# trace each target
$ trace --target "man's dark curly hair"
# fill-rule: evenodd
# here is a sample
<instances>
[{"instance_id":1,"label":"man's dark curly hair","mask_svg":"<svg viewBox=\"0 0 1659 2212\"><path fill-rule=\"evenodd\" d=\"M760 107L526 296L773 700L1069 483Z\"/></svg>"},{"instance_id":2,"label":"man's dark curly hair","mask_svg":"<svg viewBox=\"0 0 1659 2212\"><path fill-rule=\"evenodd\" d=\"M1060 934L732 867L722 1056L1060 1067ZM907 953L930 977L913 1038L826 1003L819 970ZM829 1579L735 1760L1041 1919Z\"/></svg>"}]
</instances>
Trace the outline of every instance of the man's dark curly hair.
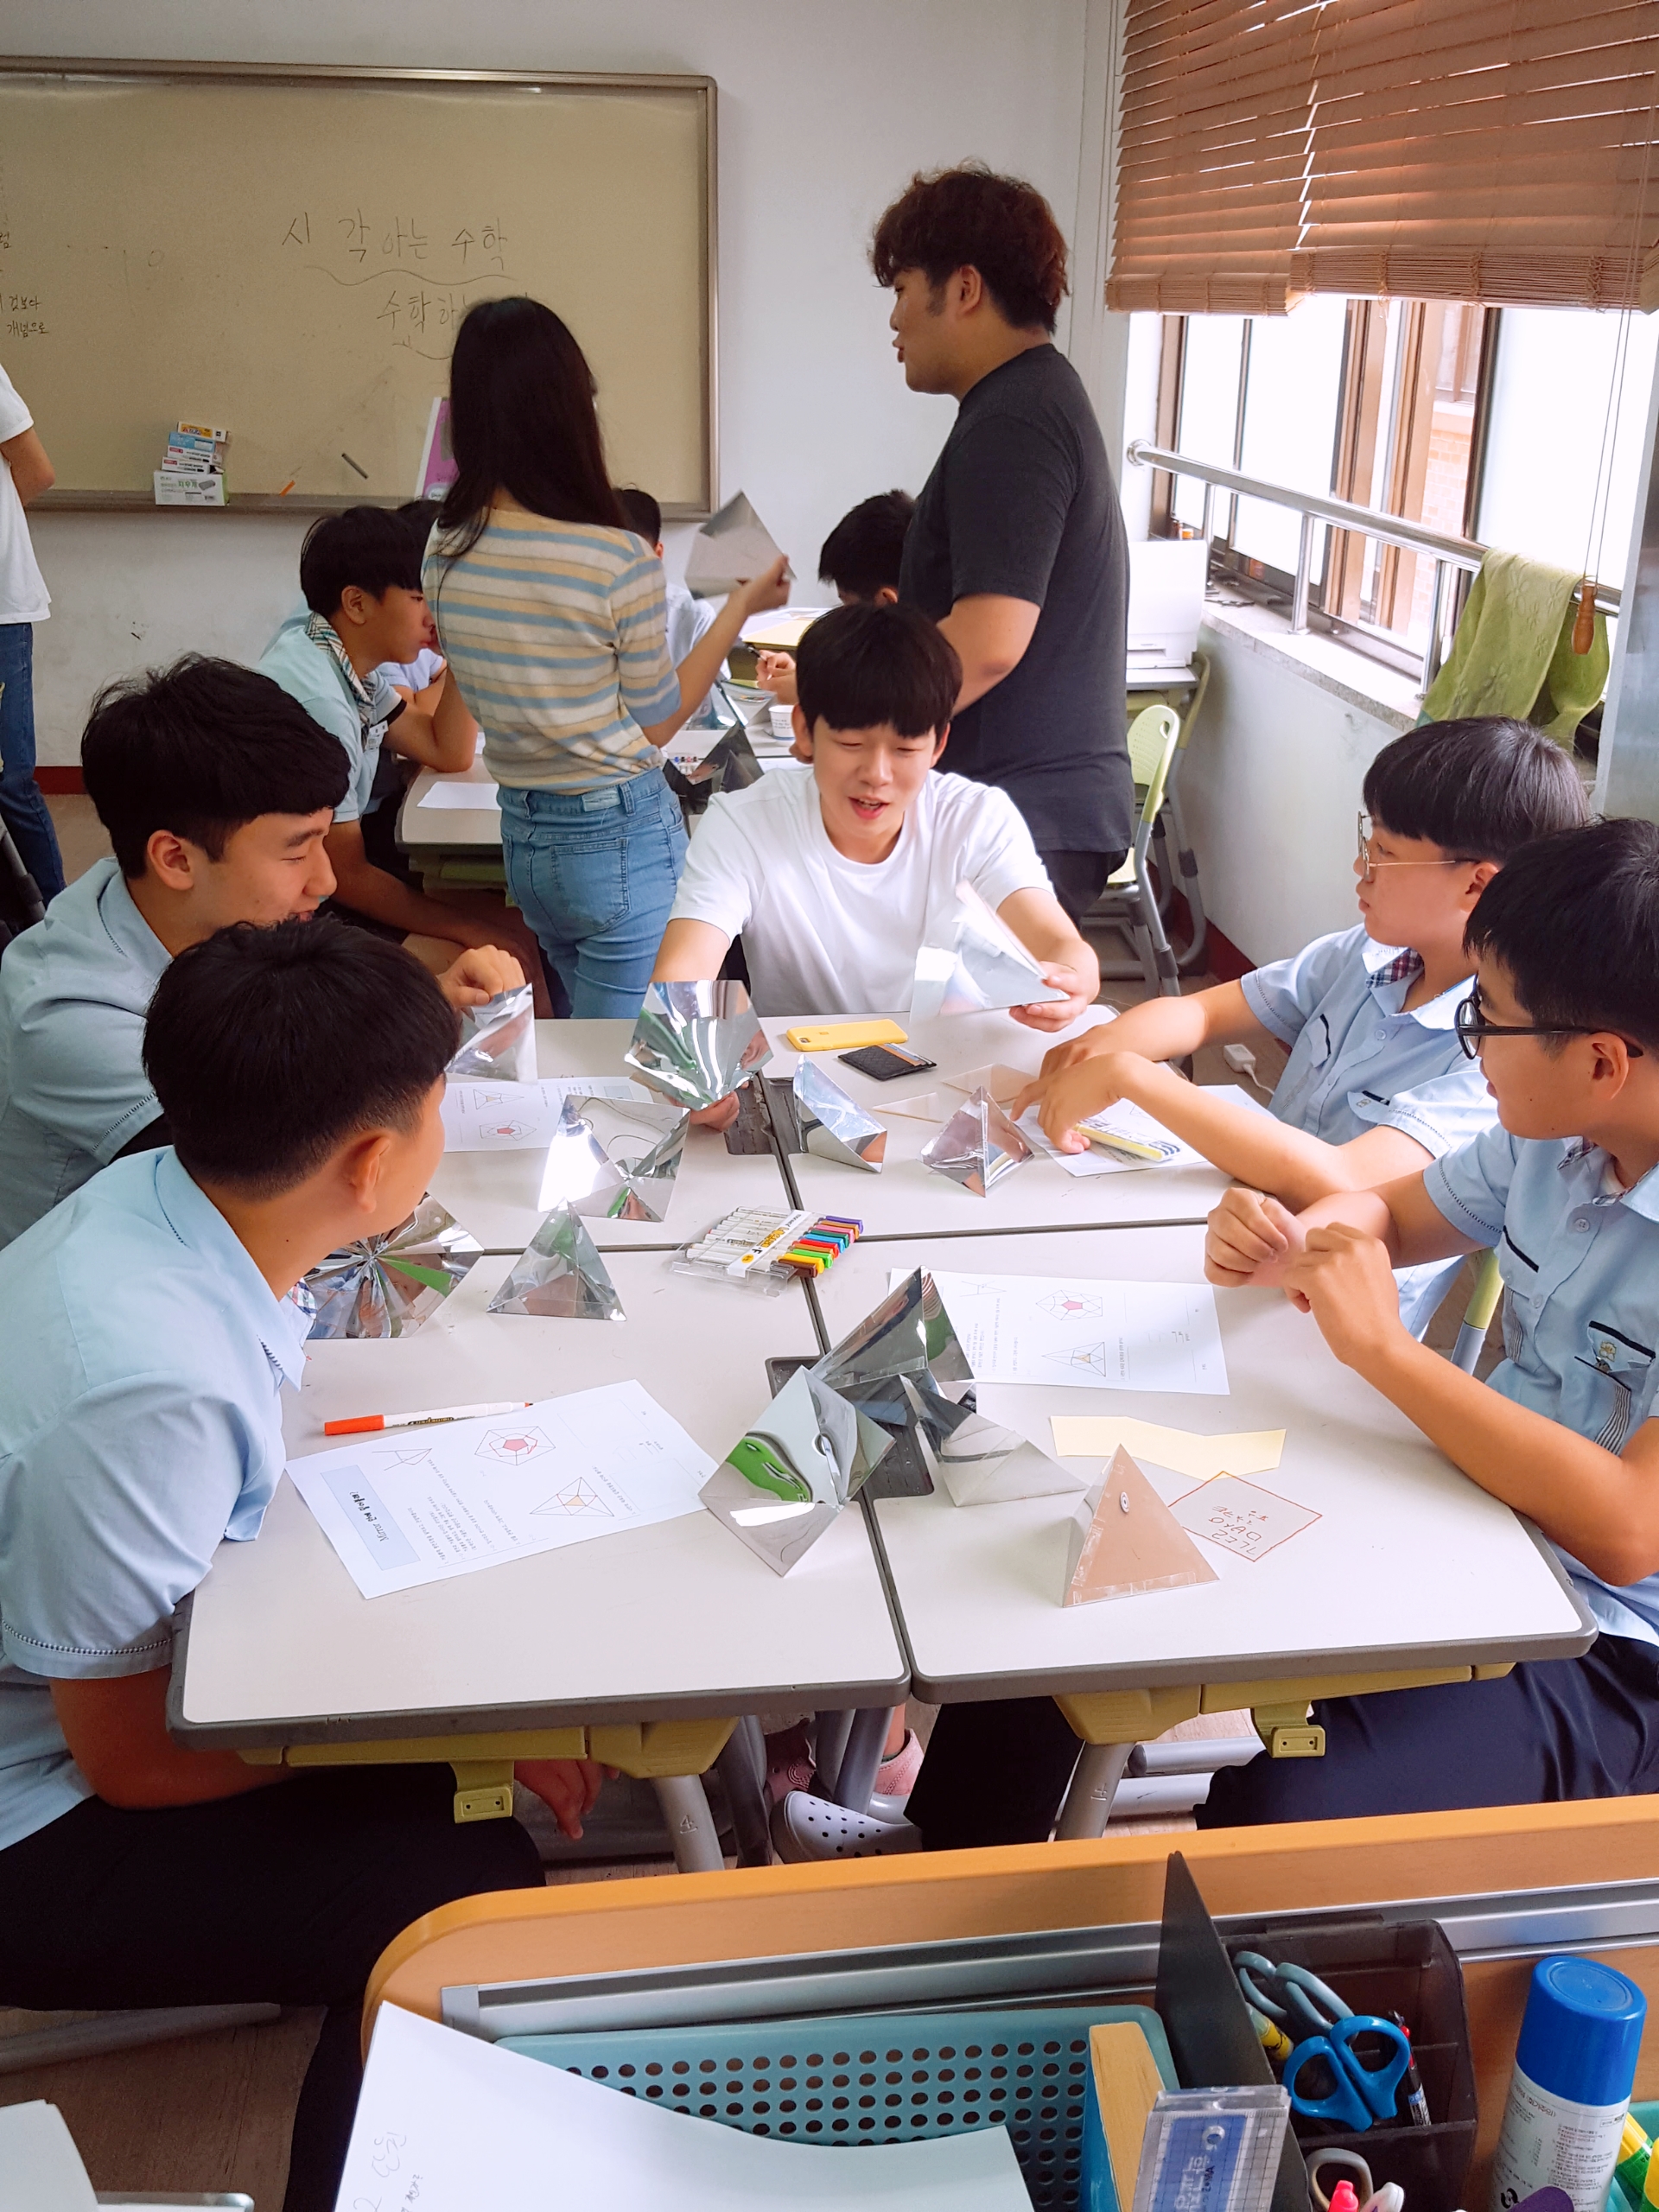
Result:
<instances>
[{"instance_id":1,"label":"man's dark curly hair","mask_svg":"<svg viewBox=\"0 0 1659 2212\"><path fill-rule=\"evenodd\" d=\"M874 232L870 257L878 283L890 289L900 270L919 269L934 291L964 265L976 268L993 302L1006 321L1019 328L1055 329L1059 303L1067 292L1067 246L1046 200L1027 182L992 173L982 164L967 164L929 175L916 174L907 189L880 217Z\"/></svg>"}]
</instances>

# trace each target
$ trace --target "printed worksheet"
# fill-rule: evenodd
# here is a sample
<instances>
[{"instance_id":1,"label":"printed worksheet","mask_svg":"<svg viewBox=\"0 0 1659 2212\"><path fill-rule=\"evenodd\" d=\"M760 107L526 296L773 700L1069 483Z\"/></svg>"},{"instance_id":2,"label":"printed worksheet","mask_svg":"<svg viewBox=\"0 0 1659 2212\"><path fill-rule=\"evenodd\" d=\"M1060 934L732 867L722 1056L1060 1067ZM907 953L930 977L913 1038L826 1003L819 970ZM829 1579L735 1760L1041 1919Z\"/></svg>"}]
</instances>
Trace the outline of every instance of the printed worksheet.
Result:
<instances>
[{"instance_id":1,"label":"printed worksheet","mask_svg":"<svg viewBox=\"0 0 1659 2212\"><path fill-rule=\"evenodd\" d=\"M1206 1285L935 1273L931 1277L977 1381L987 1382L1226 1395L1229 1385L1213 1291Z\"/></svg>"},{"instance_id":2,"label":"printed worksheet","mask_svg":"<svg viewBox=\"0 0 1659 2212\"><path fill-rule=\"evenodd\" d=\"M499 1081L450 1080L442 1107L448 1152L544 1149L551 1143L567 1096L588 1096L646 1103L654 1095L632 1080L616 1076L580 1076L543 1079L533 1084Z\"/></svg>"},{"instance_id":3,"label":"printed worksheet","mask_svg":"<svg viewBox=\"0 0 1659 2212\"><path fill-rule=\"evenodd\" d=\"M473 1572L503 1561L701 1511L699 1493L715 1464L636 1382L627 1381L537 1402L519 1414L358 1436L327 1451L289 1461L288 1473L363 1595L369 1598Z\"/></svg>"},{"instance_id":4,"label":"printed worksheet","mask_svg":"<svg viewBox=\"0 0 1659 2212\"><path fill-rule=\"evenodd\" d=\"M499 810L499 787L493 782L483 783L468 778L466 781L435 782L418 801L418 810Z\"/></svg>"},{"instance_id":5,"label":"printed worksheet","mask_svg":"<svg viewBox=\"0 0 1659 2212\"><path fill-rule=\"evenodd\" d=\"M1158 1166L1201 1166L1206 1164L1203 1155L1131 1102L1123 1099L1091 1117L1083 1125L1126 1137L1156 1152L1160 1157L1151 1160L1113 1153L1094 1145L1077 1155L1059 1152L1042 1131L1035 1109L1028 1109L1018 1125L1037 1148L1057 1160L1067 1173L1080 1179ZM1205 1086L1211 1097L1263 1112L1266 1107L1238 1085Z\"/></svg>"}]
</instances>

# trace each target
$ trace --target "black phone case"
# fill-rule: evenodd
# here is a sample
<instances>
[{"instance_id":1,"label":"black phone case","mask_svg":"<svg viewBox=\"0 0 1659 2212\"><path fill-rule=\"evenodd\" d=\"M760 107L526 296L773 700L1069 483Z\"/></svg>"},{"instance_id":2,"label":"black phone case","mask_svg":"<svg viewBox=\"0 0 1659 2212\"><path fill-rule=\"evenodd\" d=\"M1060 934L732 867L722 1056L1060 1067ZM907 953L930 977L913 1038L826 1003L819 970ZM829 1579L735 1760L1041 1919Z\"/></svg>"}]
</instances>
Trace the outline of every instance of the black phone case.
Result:
<instances>
[{"instance_id":1,"label":"black phone case","mask_svg":"<svg viewBox=\"0 0 1659 2212\"><path fill-rule=\"evenodd\" d=\"M924 1058L906 1059L885 1046L870 1046L836 1055L841 1060L872 1079L883 1082L919 1074L937 1067L938 1063Z\"/></svg>"}]
</instances>

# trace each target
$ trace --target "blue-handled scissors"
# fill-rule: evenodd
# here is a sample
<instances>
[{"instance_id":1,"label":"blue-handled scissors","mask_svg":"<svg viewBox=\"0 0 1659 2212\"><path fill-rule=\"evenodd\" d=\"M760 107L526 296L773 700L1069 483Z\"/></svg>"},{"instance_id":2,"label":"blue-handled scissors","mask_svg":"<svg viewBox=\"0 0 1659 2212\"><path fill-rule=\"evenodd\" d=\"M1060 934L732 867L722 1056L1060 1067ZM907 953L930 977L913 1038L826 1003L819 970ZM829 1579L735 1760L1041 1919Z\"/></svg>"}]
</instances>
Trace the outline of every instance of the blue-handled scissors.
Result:
<instances>
[{"instance_id":1,"label":"blue-handled scissors","mask_svg":"<svg viewBox=\"0 0 1659 2212\"><path fill-rule=\"evenodd\" d=\"M1357 2015L1336 1993L1308 1970L1293 1963L1276 1966L1259 1954L1241 1951L1232 1958L1240 1988L1248 2005L1298 2038L1284 2065L1281 2081L1296 2111L1358 2132L1397 2116L1396 2095L1411 2059L1409 2041L1399 2027L1376 2016ZM1304 2071L1317 2061L1332 2085L1316 2094L1300 2087Z\"/></svg>"}]
</instances>

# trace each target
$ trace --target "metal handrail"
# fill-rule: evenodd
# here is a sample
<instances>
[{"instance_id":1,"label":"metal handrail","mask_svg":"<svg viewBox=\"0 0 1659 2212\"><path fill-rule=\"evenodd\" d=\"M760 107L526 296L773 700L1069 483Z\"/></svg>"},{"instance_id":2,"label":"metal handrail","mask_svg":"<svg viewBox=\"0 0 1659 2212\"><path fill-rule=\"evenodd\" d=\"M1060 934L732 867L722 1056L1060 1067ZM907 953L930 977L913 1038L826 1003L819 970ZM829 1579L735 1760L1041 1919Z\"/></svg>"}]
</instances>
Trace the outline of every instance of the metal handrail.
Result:
<instances>
[{"instance_id":1,"label":"metal handrail","mask_svg":"<svg viewBox=\"0 0 1659 2212\"><path fill-rule=\"evenodd\" d=\"M1135 464L1193 478L1210 486L1286 507L1303 516L1290 626L1294 633L1306 631L1315 522L1368 537L1403 550L1432 557L1437 564L1428 643L1424 657L1423 685L1426 690L1438 671L1440 656L1440 612L1445 602L1444 570L1478 571L1489 548L1477 541L1434 531L1421 524L1325 494L1300 491L1245 475L1234 469L1137 440L1128 445L1127 458ZM1623 601L1618 587L1598 583L1595 605L1602 613L1618 614Z\"/></svg>"}]
</instances>

